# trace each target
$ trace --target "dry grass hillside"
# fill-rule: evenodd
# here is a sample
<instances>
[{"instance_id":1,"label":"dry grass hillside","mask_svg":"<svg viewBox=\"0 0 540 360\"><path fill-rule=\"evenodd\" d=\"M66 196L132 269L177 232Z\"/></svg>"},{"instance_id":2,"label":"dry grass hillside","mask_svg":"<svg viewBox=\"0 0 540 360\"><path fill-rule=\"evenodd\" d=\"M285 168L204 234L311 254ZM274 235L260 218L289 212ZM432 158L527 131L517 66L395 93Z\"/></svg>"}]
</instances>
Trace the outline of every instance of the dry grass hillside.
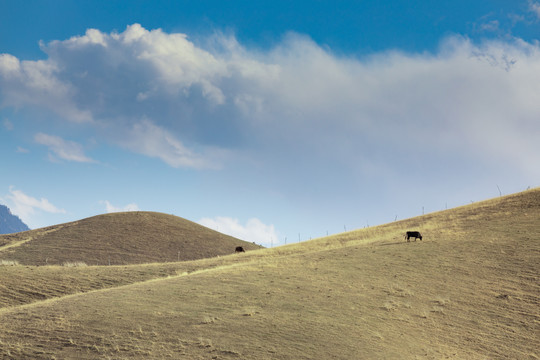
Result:
<instances>
[{"instance_id":1,"label":"dry grass hillside","mask_svg":"<svg viewBox=\"0 0 540 360\"><path fill-rule=\"evenodd\" d=\"M0 357L19 359L108 359L154 358L219 359L539 359L540 352L540 188L529 191L424 216L291 245L210 259L164 264L70 268L61 267L9 266L0 267L0 273L20 274L19 282L48 278L57 291L42 301L20 293L19 305L9 301L0 311ZM424 241L405 242L403 235L406 230L421 230ZM64 274L71 295L62 296L60 274ZM0 298L9 299L10 288L0 288ZM80 292L73 290L76 283L82 284ZM38 291L46 293L46 281Z\"/></svg>"},{"instance_id":2,"label":"dry grass hillside","mask_svg":"<svg viewBox=\"0 0 540 360\"><path fill-rule=\"evenodd\" d=\"M258 245L240 240L217 232L187 220L171 215L152 212L126 212L101 215L69 223L8 235L0 235L0 259L17 261L21 264L30 265L48 265L70 263L84 263L88 265L133 264L192 260L231 254L237 246L242 246L247 250L260 249Z\"/></svg>"}]
</instances>

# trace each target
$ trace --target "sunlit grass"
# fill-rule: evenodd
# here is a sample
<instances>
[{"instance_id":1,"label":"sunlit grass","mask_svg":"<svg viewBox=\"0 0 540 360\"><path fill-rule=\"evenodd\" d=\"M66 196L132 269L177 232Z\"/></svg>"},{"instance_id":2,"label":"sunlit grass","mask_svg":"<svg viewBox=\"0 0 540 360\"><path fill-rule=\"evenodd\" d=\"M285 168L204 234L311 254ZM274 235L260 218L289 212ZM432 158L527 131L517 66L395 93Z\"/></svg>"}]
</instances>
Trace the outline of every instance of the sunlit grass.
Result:
<instances>
[{"instance_id":1,"label":"sunlit grass","mask_svg":"<svg viewBox=\"0 0 540 360\"><path fill-rule=\"evenodd\" d=\"M537 336L540 299L538 268L540 261L540 190L536 190L446 211L281 247L193 261L144 265L63 267L59 266L6 266L0 272L0 279L5 286L0 293L3 309L0 313L0 357L25 358L88 358L317 359L442 358L469 359L537 358L540 342ZM402 238L406 230L421 230L424 240L408 243Z\"/></svg>"}]
</instances>

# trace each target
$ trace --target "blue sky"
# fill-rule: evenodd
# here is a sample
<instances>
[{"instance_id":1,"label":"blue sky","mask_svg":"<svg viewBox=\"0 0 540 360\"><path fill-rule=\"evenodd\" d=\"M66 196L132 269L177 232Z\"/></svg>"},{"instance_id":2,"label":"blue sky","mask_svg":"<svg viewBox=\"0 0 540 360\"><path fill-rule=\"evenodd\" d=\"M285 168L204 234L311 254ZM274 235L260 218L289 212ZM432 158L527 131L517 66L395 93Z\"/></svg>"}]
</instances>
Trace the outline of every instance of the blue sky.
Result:
<instances>
[{"instance_id":1,"label":"blue sky","mask_svg":"<svg viewBox=\"0 0 540 360\"><path fill-rule=\"evenodd\" d=\"M112 211L143 210L168 212L262 245L276 245L393 221L489 198L539 186L540 120L540 1L510 1L275 1L271 3L254 1L0 1L0 200L33 229Z\"/></svg>"}]
</instances>

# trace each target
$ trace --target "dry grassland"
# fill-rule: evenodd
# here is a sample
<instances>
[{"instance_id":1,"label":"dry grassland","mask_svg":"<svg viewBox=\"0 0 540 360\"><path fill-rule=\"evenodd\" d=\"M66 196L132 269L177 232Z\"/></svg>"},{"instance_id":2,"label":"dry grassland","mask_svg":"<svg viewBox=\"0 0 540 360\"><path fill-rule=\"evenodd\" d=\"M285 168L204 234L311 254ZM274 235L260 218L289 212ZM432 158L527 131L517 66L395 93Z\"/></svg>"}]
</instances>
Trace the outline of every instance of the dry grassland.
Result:
<instances>
[{"instance_id":1,"label":"dry grassland","mask_svg":"<svg viewBox=\"0 0 540 360\"><path fill-rule=\"evenodd\" d=\"M0 310L0 358L63 359L67 358L90 359L166 358L209 359L538 359L540 352L540 189L433 214L293 245L198 261L161 264L106 267L56 267L0 266L0 280L19 273L19 300L6 295L15 284L0 289L0 296L5 307ZM405 230L421 230L425 241L407 242L402 238ZM20 293L25 286L47 295L41 300ZM61 286L66 286L70 295L62 295Z\"/></svg>"}]
</instances>

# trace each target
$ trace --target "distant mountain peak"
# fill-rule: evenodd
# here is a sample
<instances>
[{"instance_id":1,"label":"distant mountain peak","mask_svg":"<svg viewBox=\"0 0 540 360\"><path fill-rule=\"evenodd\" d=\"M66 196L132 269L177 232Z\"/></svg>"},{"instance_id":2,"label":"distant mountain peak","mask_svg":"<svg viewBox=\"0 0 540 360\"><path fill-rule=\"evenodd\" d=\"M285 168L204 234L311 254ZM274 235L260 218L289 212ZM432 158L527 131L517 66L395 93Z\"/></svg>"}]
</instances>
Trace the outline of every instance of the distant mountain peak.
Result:
<instances>
[{"instance_id":1,"label":"distant mountain peak","mask_svg":"<svg viewBox=\"0 0 540 360\"><path fill-rule=\"evenodd\" d=\"M24 223L22 221L18 216L12 214L12 213L8 207L0 204L0 234L6 234L20 232L30 230L28 226Z\"/></svg>"}]
</instances>

